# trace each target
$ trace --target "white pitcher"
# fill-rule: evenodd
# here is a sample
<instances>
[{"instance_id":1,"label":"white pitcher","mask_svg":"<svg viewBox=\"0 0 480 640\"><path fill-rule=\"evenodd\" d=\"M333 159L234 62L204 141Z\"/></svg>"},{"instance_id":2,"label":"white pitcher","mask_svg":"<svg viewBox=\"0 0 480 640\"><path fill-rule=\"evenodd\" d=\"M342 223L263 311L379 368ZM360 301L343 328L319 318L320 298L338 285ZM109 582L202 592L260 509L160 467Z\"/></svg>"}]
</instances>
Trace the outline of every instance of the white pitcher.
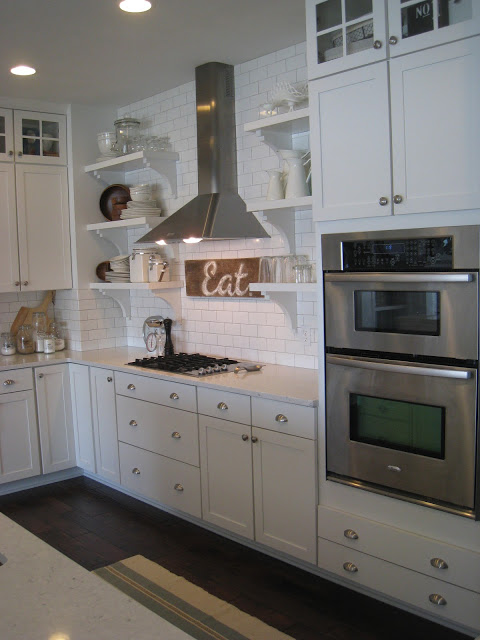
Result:
<instances>
[{"instance_id":1,"label":"white pitcher","mask_svg":"<svg viewBox=\"0 0 480 640\"><path fill-rule=\"evenodd\" d=\"M268 173L270 177L267 190L266 200L275 200L284 199L284 188L282 182L282 171L279 169L269 169Z\"/></svg>"},{"instance_id":2,"label":"white pitcher","mask_svg":"<svg viewBox=\"0 0 480 640\"><path fill-rule=\"evenodd\" d=\"M296 198L310 195L308 186L306 180L306 176L302 158L291 157L286 159L289 168L288 172L285 193L285 198Z\"/></svg>"}]
</instances>

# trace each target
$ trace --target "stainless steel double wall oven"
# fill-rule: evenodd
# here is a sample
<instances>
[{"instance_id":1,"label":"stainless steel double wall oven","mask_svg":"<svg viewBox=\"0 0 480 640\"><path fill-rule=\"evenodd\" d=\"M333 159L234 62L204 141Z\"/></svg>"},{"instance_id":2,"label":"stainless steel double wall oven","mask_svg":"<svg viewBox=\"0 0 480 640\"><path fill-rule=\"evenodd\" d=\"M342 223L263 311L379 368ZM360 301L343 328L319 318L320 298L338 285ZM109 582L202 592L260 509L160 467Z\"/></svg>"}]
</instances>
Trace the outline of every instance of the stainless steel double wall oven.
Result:
<instances>
[{"instance_id":1,"label":"stainless steel double wall oven","mask_svg":"<svg viewBox=\"0 0 480 640\"><path fill-rule=\"evenodd\" d=\"M480 227L469 226L322 236L326 357L327 478L467 516L480 519L478 393Z\"/></svg>"}]
</instances>

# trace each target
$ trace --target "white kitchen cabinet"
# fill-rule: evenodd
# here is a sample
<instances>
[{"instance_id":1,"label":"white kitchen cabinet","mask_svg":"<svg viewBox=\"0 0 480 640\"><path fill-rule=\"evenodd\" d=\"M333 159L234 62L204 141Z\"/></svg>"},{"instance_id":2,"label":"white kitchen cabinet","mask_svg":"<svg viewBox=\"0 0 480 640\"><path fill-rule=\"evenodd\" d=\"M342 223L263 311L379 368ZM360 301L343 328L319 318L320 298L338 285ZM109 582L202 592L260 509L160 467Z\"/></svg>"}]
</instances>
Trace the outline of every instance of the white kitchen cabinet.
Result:
<instances>
[{"instance_id":1,"label":"white kitchen cabinet","mask_svg":"<svg viewBox=\"0 0 480 640\"><path fill-rule=\"evenodd\" d=\"M77 466L87 471L94 473L96 472L95 458L95 449L93 427L89 369L88 365L72 364L69 365L71 395L72 405L72 417L74 429L75 441L77 456Z\"/></svg>"},{"instance_id":2,"label":"white kitchen cabinet","mask_svg":"<svg viewBox=\"0 0 480 640\"><path fill-rule=\"evenodd\" d=\"M0 483L5 483L30 477L41 475L39 442L32 373L31 369L2 371L0 378Z\"/></svg>"},{"instance_id":3,"label":"white kitchen cabinet","mask_svg":"<svg viewBox=\"0 0 480 640\"><path fill-rule=\"evenodd\" d=\"M200 415L199 424L202 492L202 515L204 520L250 539L254 540L253 476L251 439L251 426L218 418Z\"/></svg>"},{"instance_id":4,"label":"white kitchen cabinet","mask_svg":"<svg viewBox=\"0 0 480 640\"><path fill-rule=\"evenodd\" d=\"M51 164L67 165L66 140L66 115L6 109L0 109L0 161L40 164L46 165Z\"/></svg>"},{"instance_id":5,"label":"white kitchen cabinet","mask_svg":"<svg viewBox=\"0 0 480 640\"><path fill-rule=\"evenodd\" d=\"M308 78L313 79L385 59L388 52L386 44L386 11L385 0L306 0L307 56Z\"/></svg>"},{"instance_id":6,"label":"white kitchen cabinet","mask_svg":"<svg viewBox=\"0 0 480 640\"><path fill-rule=\"evenodd\" d=\"M480 207L480 191L474 168L480 166L480 128L476 114L480 108L480 92L476 78L480 57L480 38L472 38L340 74L311 83L312 121L312 170L315 180L313 219L318 221L400 214L472 209Z\"/></svg>"},{"instance_id":7,"label":"white kitchen cabinet","mask_svg":"<svg viewBox=\"0 0 480 640\"><path fill-rule=\"evenodd\" d=\"M112 482L120 483L119 455L118 450L117 421L115 399L115 387L113 371L96 367L90 367L90 378L93 426L95 446L96 474Z\"/></svg>"},{"instance_id":8,"label":"white kitchen cabinet","mask_svg":"<svg viewBox=\"0 0 480 640\"><path fill-rule=\"evenodd\" d=\"M68 366L65 364L39 367L35 369L35 384L37 403L42 465L43 473L51 473L76 466L75 442L72 418Z\"/></svg>"},{"instance_id":9,"label":"white kitchen cabinet","mask_svg":"<svg viewBox=\"0 0 480 640\"><path fill-rule=\"evenodd\" d=\"M0 108L0 161L6 161L13 162L14 156L13 131L13 110Z\"/></svg>"}]
</instances>

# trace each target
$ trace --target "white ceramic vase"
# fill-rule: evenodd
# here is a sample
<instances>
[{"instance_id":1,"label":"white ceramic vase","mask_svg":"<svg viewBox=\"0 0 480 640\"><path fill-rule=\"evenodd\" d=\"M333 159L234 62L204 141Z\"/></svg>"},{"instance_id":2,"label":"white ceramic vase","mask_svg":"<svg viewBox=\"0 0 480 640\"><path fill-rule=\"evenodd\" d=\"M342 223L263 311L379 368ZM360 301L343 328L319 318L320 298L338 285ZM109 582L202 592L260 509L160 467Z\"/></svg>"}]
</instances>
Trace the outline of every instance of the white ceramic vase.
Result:
<instances>
[{"instance_id":1,"label":"white ceramic vase","mask_svg":"<svg viewBox=\"0 0 480 640\"><path fill-rule=\"evenodd\" d=\"M266 199L269 200L277 200L285 198L284 189L282 182L282 171L279 169L272 169L267 171L270 177L269 180Z\"/></svg>"},{"instance_id":2,"label":"white ceramic vase","mask_svg":"<svg viewBox=\"0 0 480 640\"><path fill-rule=\"evenodd\" d=\"M306 180L306 176L302 158L296 158L292 157L286 159L288 166L288 170L285 193L285 199L304 197L309 195L309 189Z\"/></svg>"}]
</instances>

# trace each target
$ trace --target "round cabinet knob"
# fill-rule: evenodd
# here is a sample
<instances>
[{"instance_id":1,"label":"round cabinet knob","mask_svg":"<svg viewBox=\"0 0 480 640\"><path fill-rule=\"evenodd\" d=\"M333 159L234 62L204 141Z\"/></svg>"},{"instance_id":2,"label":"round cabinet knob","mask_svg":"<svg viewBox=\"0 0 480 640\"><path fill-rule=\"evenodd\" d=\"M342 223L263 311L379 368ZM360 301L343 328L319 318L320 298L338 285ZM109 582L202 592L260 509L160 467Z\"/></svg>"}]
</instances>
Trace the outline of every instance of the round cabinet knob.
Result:
<instances>
[{"instance_id":1,"label":"round cabinet knob","mask_svg":"<svg viewBox=\"0 0 480 640\"><path fill-rule=\"evenodd\" d=\"M393 198L393 200L395 204L399 204L402 203L403 199L404 198L400 195L395 195Z\"/></svg>"},{"instance_id":2,"label":"round cabinet knob","mask_svg":"<svg viewBox=\"0 0 480 640\"><path fill-rule=\"evenodd\" d=\"M350 529L346 529L344 532L344 536L349 539L353 540L357 540L359 537L357 533L354 530Z\"/></svg>"},{"instance_id":3,"label":"round cabinet knob","mask_svg":"<svg viewBox=\"0 0 480 640\"><path fill-rule=\"evenodd\" d=\"M375 40L373 44L373 48L376 49L381 49L383 45L383 43L379 40Z\"/></svg>"},{"instance_id":4,"label":"round cabinet knob","mask_svg":"<svg viewBox=\"0 0 480 640\"><path fill-rule=\"evenodd\" d=\"M136 388L134 384L129 384L127 387L128 390L135 390Z\"/></svg>"},{"instance_id":5,"label":"round cabinet knob","mask_svg":"<svg viewBox=\"0 0 480 640\"><path fill-rule=\"evenodd\" d=\"M278 414L275 418L276 421L280 423L286 423L288 422L288 418L284 415L282 414Z\"/></svg>"},{"instance_id":6,"label":"round cabinet knob","mask_svg":"<svg viewBox=\"0 0 480 640\"><path fill-rule=\"evenodd\" d=\"M395 36L390 36L389 41L390 44L392 45L396 45L398 42L398 38Z\"/></svg>"},{"instance_id":7,"label":"round cabinet knob","mask_svg":"<svg viewBox=\"0 0 480 640\"><path fill-rule=\"evenodd\" d=\"M140 470L136 467L132 469L132 474L136 475L140 475Z\"/></svg>"},{"instance_id":8,"label":"round cabinet knob","mask_svg":"<svg viewBox=\"0 0 480 640\"><path fill-rule=\"evenodd\" d=\"M22 284L23 286L27 286L29 283L29 281L27 280L25 281L23 281Z\"/></svg>"},{"instance_id":9,"label":"round cabinet knob","mask_svg":"<svg viewBox=\"0 0 480 640\"><path fill-rule=\"evenodd\" d=\"M388 198L386 197L380 197L379 202L380 205L382 206L386 206L388 203Z\"/></svg>"},{"instance_id":10,"label":"round cabinet knob","mask_svg":"<svg viewBox=\"0 0 480 640\"><path fill-rule=\"evenodd\" d=\"M8 152L8 156L11 157L15 154L14 153L13 150L9 150Z\"/></svg>"},{"instance_id":11,"label":"round cabinet knob","mask_svg":"<svg viewBox=\"0 0 480 640\"><path fill-rule=\"evenodd\" d=\"M253 443L257 443L258 441L258 437L254 436L252 436L251 440Z\"/></svg>"},{"instance_id":12,"label":"round cabinet knob","mask_svg":"<svg viewBox=\"0 0 480 640\"><path fill-rule=\"evenodd\" d=\"M136 421L132 419L129 423L130 426L134 427L138 426L137 422Z\"/></svg>"},{"instance_id":13,"label":"round cabinet knob","mask_svg":"<svg viewBox=\"0 0 480 640\"><path fill-rule=\"evenodd\" d=\"M20 286L20 281L15 281L14 284L17 288L18 287Z\"/></svg>"},{"instance_id":14,"label":"round cabinet knob","mask_svg":"<svg viewBox=\"0 0 480 640\"><path fill-rule=\"evenodd\" d=\"M15 381L11 379L8 379L3 382L3 386L10 386L14 384L15 382ZM38 378L39 377L43 377L43 374L39 374Z\"/></svg>"},{"instance_id":15,"label":"round cabinet knob","mask_svg":"<svg viewBox=\"0 0 480 640\"><path fill-rule=\"evenodd\" d=\"M177 400L179 399L179 395L177 393L173 392L174 393L171 393L169 397L171 397L169 398L173 400Z\"/></svg>"},{"instance_id":16,"label":"round cabinet knob","mask_svg":"<svg viewBox=\"0 0 480 640\"><path fill-rule=\"evenodd\" d=\"M38 378L43 378L44 376L44 374L43 373L39 373L38 376Z\"/></svg>"},{"instance_id":17,"label":"round cabinet knob","mask_svg":"<svg viewBox=\"0 0 480 640\"><path fill-rule=\"evenodd\" d=\"M345 571L352 573L358 572L358 567L357 569L356 565L351 562L347 562L343 564L343 567Z\"/></svg>"},{"instance_id":18,"label":"round cabinet knob","mask_svg":"<svg viewBox=\"0 0 480 640\"><path fill-rule=\"evenodd\" d=\"M113 378L109 376L107 378L107 382L109 382L109 383L113 381Z\"/></svg>"},{"instance_id":19,"label":"round cabinet knob","mask_svg":"<svg viewBox=\"0 0 480 640\"><path fill-rule=\"evenodd\" d=\"M244 441L248 441L249 437L247 434L242 434L242 440Z\"/></svg>"},{"instance_id":20,"label":"round cabinet knob","mask_svg":"<svg viewBox=\"0 0 480 640\"><path fill-rule=\"evenodd\" d=\"M447 602L445 598L439 594L429 594L429 599L431 603L437 606L444 606L448 603Z\"/></svg>"},{"instance_id":21,"label":"round cabinet knob","mask_svg":"<svg viewBox=\"0 0 480 640\"><path fill-rule=\"evenodd\" d=\"M23 152L19 151L18 154L19 157L22 157L23 156Z\"/></svg>"},{"instance_id":22,"label":"round cabinet knob","mask_svg":"<svg viewBox=\"0 0 480 640\"><path fill-rule=\"evenodd\" d=\"M448 565L443 559L439 558L432 558L430 561L431 566L438 569L444 570L448 569Z\"/></svg>"},{"instance_id":23,"label":"round cabinet knob","mask_svg":"<svg viewBox=\"0 0 480 640\"><path fill-rule=\"evenodd\" d=\"M181 484L177 483L174 485L174 489L179 492L183 492L184 491L184 487Z\"/></svg>"},{"instance_id":24,"label":"round cabinet knob","mask_svg":"<svg viewBox=\"0 0 480 640\"><path fill-rule=\"evenodd\" d=\"M181 438L181 434L177 431L174 431L171 435L171 437L175 439L179 439Z\"/></svg>"},{"instance_id":25,"label":"round cabinet knob","mask_svg":"<svg viewBox=\"0 0 480 640\"><path fill-rule=\"evenodd\" d=\"M228 405L226 403L222 402L220 402L217 406L218 409L223 411L228 410Z\"/></svg>"}]
</instances>

